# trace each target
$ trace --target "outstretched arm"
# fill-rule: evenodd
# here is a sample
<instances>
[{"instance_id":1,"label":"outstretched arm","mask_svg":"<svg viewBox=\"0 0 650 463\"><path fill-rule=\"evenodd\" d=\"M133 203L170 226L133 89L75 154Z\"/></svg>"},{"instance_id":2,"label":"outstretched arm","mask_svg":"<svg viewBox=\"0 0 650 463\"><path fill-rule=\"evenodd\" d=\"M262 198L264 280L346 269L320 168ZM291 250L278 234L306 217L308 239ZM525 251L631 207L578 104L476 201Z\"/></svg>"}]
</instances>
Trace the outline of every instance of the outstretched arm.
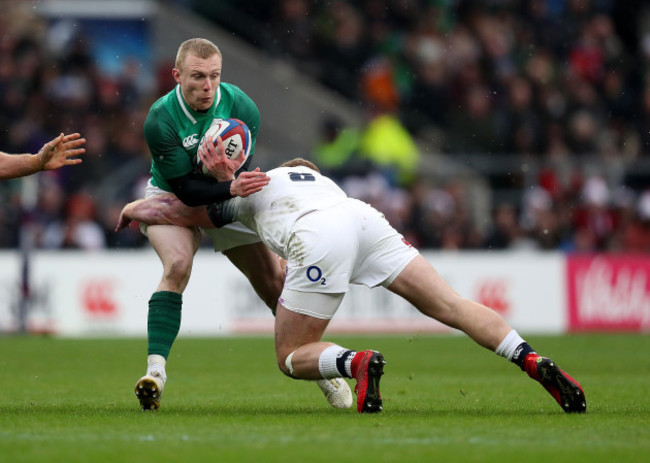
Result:
<instances>
[{"instance_id":1,"label":"outstretched arm","mask_svg":"<svg viewBox=\"0 0 650 463\"><path fill-rule=\"evenodd\" d=\"M0 152L0 179L7 179L20 177L32 174L42 170L53 170L68 165L73 165L81 163L82 159L70 158L85 153L85 149L80 147L87 141L77 133L65 135L62 132L58 137L45 144L36 155L28 154L24 154L12 155Z\"/></svg>"}]
</instances>

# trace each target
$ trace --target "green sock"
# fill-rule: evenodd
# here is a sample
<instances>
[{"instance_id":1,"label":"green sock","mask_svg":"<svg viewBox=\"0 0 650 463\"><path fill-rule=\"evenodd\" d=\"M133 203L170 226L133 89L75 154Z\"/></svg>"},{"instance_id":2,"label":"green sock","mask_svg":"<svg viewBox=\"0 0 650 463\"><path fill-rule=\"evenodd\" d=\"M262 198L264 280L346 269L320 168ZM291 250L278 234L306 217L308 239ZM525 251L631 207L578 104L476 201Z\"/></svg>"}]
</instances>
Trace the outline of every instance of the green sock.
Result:
<instances>
[{"instance_id":1,"label":"green sock","mask_svg":"<svg viewBox=\"0 0 650 463\"><path fill-rule=\"evenodd\" d=\"M149 301L148 322L148 355L158 354L167 359L173 343L179 331L181 322L182 294L167 291L155 292Z\"/></svg>"}]
</instances>

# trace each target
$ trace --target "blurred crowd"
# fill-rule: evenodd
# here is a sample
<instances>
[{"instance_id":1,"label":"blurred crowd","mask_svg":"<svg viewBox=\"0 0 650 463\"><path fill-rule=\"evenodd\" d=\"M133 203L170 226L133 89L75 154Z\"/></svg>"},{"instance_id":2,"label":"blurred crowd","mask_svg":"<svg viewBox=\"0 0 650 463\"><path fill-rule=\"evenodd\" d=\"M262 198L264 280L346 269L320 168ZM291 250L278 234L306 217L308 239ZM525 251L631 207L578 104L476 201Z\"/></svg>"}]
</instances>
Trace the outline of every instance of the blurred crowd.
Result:
<instances>
[{"instance_id":1,"label":"blurred crowd","mask_svg":"<svg viewBox=\"0 0 650 463\"><path fill-rule=\"evenodd\" d=\"M478 248L498 249L519 247L573 251L650 251L650 5L643 1L585 0L278 0L269 2L251 0L243 7L230 1L211 8L203 2L191 2L196 10L236 30L239 35L284 60L292 61L301 69L366 109L369 118L365 128L342 127L336 120L324 120L322 140L313 157L334 172L352 193L377 205L417 246L449 249ZM494 195L488 223L476 223L469 185L452 178L432 183L418 174L419 154L410 149L416 139L423 139L443 155L469 163L477 157L486 163L522 166L517 171L488 176L491 188L518 188L517 198ZM396 134L370 146L378 125ZM358 175L368 163L377 168L369 176ZM532 165L535 172L523 172Z\"/></svg>"},{"instance_id":2,"label":"blurred crowd","mask_svg":"<svg viewBox=\"0 0 650 463\"><path fill-rule=\"evenodd\" d=\"M3 0L0 4L3 12L0 18L0 150L11 153L35 153L47 141L62 132L69 133L79 132L88 140L82 164L73 167L40 173L32 179L0 182L0 248L15 248L23 244L45 249L92 249L139 246L145 242L133 229L119 235L112 232L125 199L132 199L132 192L123 189L139 188L139 179L131 176L131 172L148 173L148 151L142 135L142 125L153 96L145 94L138 85L137 73L141 70L135 63L127 63L119 76L110 77L100 72L84 38L76 33L72 24L54 28L19 2Z\"/></svg>"},{"instance_id":3,"label":"blurred crowd","mask_svg":"<svg viewBox=\"0 0 650 463\"><path fill-rule=\"evenodd\" d=\"M521 249L640 252L650 251L650 171L629 168L650 159L650 10L642 0L475 0L270 0L206 2L179 0L175 2L227 27L265 52L287 61L365 109L368 118L362 127L349 127L327 116L312 156L349 194L376 205L415 246L434 249ZM37 17L0 0L0 149L7 152L34 152L55 134L80 131L89 142L81 166L38 174L38 188L31 204L22 180L0 183L0 248L19 247L22 231L28 230L31 243L40 248L94 249L143 246L144 238L135 230L112 233L122 203L139 195L148 170L148 152L142 136L142 124L150 104L170 86L166 80L154 88L142 87L138 74L151 71L128 62L118 77L100 74L83 38L55 31ZM521 169L488 181L489 188L511 187L520 189L516 198L494 196L487 219L477 221L471 183L458 178L432 179L421 173L422 153L418 140L424 140L440 154L464 163L469 155L536 166L533 176Z\"/></svg>"}]
</instances>

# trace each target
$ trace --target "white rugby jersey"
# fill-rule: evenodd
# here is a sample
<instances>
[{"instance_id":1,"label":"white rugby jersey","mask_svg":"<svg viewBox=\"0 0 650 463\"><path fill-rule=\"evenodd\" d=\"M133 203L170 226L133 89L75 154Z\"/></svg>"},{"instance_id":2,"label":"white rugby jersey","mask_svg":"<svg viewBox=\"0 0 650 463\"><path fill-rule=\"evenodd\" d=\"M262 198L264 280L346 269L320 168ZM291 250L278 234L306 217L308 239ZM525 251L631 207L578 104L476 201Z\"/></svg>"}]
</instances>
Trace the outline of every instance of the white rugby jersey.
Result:
<instances>
[{"instance_id":1,"label":"white rugby jersey","mask_svg":"<svg viewBox=\"0 0 650 463\"><path fill-rule=\"evenodd\" d=\"M285 249L293 224L301 217L309 212L332 207L346 200L348 196L332 180L307 167L299 166L297 167L283 167L272 169L266 173L270 178L270 183L260 191L246 198L238 198L237 220L256 232L267 246L278 255L285 257Z\"/></svg>"}]
</instances>

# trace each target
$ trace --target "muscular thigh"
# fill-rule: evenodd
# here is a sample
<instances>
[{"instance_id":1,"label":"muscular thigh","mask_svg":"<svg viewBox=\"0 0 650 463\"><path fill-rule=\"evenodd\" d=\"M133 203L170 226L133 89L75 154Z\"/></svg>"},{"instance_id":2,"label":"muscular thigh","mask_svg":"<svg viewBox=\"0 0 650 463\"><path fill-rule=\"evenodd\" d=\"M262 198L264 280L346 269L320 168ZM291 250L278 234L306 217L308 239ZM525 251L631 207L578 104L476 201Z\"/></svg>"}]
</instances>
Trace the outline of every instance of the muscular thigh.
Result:
<instances>
[{"instance_id":1,"label":"muscular thigh","mask_svg":"<svg viewBox=\"0 0 650 463\"><path fill-rule=\"evenodd\" d=\"M438 319L443 312L454 306L460 297L447 283L427 260L420 255L415 258L405 267L388 287L389 290L403 297L425 314Z\"/></svg>"}]
</instances>

